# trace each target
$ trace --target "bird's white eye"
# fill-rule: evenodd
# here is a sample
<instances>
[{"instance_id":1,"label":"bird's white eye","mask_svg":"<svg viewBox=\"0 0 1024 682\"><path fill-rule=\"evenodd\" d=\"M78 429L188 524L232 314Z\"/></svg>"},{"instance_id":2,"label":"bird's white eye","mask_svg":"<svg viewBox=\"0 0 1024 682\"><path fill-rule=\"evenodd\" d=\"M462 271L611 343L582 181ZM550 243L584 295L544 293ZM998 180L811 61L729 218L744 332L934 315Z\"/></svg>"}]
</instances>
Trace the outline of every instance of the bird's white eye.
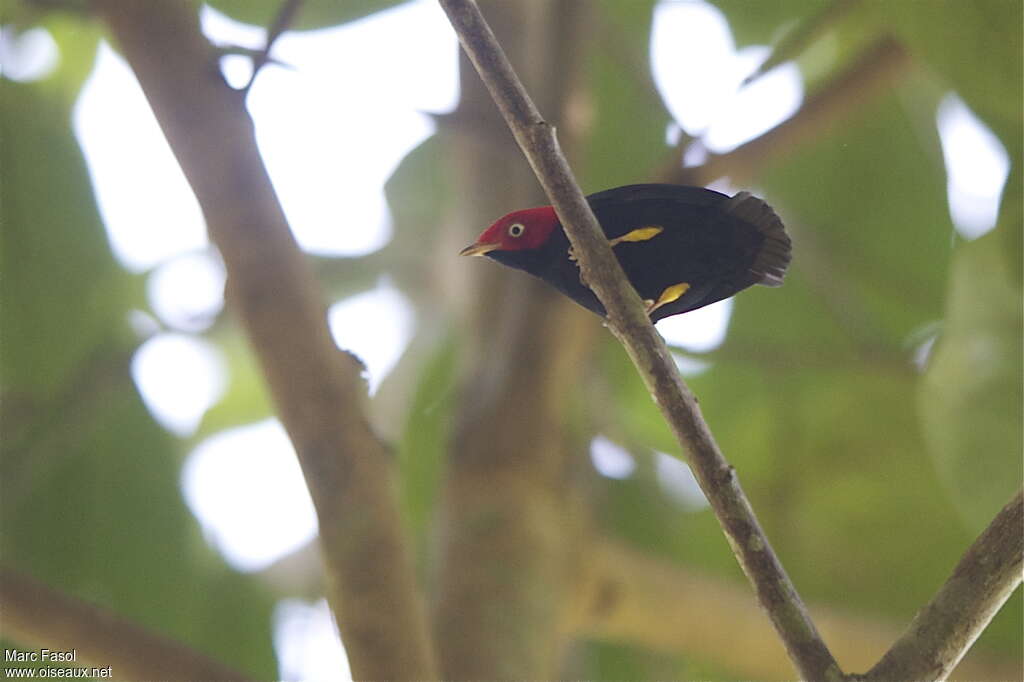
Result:
<instances>
[{"instance_id":1,"label":"bird's white eye","mask_svg":"<svg viewBox=\"0 0 1024 682\"><path fill-rule=\"evenodd\" d=\"M512 223L508 228L508 233L511 237L516 238L520 237L525 231L525 226L521 223Z\"/></svg>"}]
</instances>

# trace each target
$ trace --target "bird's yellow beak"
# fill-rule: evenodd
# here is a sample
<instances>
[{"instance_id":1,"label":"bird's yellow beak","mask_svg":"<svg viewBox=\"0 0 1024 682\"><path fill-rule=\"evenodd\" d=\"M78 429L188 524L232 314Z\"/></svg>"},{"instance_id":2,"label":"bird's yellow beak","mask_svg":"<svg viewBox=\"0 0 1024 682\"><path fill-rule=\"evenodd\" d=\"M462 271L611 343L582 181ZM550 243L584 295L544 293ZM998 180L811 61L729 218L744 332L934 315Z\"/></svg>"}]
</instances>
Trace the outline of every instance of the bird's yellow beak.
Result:
<instances>
[{"instance_id":1,"label":"bird's yellow beak","mask_svg":"<svg viewBox=\"0 0 1024 682\"><path fill-rule=\"evenodd\" d=\"M459 256L481 256L500 248L500 244L494 243L475 243L466 247L459 252Z\"/></svg>"}]
</instances>

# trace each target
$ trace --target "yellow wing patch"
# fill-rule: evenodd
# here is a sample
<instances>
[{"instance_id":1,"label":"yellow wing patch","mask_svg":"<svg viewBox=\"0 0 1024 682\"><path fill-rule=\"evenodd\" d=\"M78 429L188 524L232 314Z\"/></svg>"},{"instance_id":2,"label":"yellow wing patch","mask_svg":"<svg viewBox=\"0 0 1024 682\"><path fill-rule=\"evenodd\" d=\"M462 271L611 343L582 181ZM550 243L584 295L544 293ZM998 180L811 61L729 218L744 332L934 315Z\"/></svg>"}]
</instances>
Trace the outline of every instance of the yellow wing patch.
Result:
<instances>
[{"instance_id":1,"label":"yellow wing patch","mask_svg":"<svg viewBox=\"0 0 1024 682\"><path fill-rule=\"evenodd\" d=\"M683 282L668 287L662 292L657 301L645 300L648 315L655 310L667 304L677 300L685 294L690 289L690 283Z\"/></svg>"},{"instance_id":2,"label":"yellow wing patch","mask_svg":"<svg viewBox=\"0 0 1024 682\"><path fill-rule=\"evenodd\" d=\"M609 245L613 247L620 243L627 242L640 242L649 240L661 233L664 229L659 226L648 226L635 229L619 237L609 240ZM577 258L571 246L568 250L568 257L570 261L576 262Z\"/></svg>"},{"instance_id":3,"label":"yellow wing patch","mask_svg":"<svg viewBox=\"0 0 1024 682\"><path fill-rule=\"evenodd\" d=\"M663 228L659 226L648 226L635 229L619 237L610 240L610 245L614 247L617 244L625 242L640 242L650 240L662 232Z\"/></svg>"}]
</instances>

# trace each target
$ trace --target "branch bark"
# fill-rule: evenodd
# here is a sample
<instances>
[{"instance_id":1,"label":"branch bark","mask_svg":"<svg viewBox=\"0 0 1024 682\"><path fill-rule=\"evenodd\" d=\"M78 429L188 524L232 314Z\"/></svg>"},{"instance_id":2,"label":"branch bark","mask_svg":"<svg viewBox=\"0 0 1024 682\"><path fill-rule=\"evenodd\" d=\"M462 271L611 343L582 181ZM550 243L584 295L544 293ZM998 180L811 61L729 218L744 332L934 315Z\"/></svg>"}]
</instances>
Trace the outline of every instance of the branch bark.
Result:
<instances>
[{"instance_id":1,"label":"branch bark","mask_svg":"<svg viewBox=\"0 0 1024 682\"><path fill-rule=\"evenodd\" d=\"M571 172L557 142L553 128L540 116L476 5L470 0L439 0L466 50L556 209L579 260L582 276L607 309L609 325L626 349L675 434L718 517L740 563L803 678L841 680L842 674L812 623L803 604L760 527L731 466L724 459L698 409L696 400L682 381L659 334L650 323L637 294L626 279Z\"/></svg>"},{"instance_id":2,"label":"branch bark","mask_svg":"<svg viewBox=\"0 0 1024 682\"><path fill-rule=\"evenodd\" d=\"M269 386L279 414L295 448L318 515L330 601L349 656L352 672L359 679L432 679L436 674L423 605L416 586L398 511L392 456L371 428L363 409L366 398L360 361L336 348L326 324L326 311L309 266L296 245L260 157L242 93L229 88L219 73L216 52L201 34L194 5L180 0L137 2L95 0L96 10L106 20L131 66L204 212L210 237L219 248L228 273L227 301L244 324Z\"/></svg>"},{"instance_id":3,"label":"branch bark","mask_svg":"<svg viewBox=\"0 0 1024 682\"><path fill-rule=\"evenodd\" d=\"M80 662L101 668L111 667L112 679L137 680L210 680L241 681L251 678L176 641L149 631L118 615L94 605L56 591L7 567L0 567L0 601L3 605L3 636L19 643L59 650L75 649Z\"/></svg>"},{"instance_id":4,"label":"branch bark","mask_svg":"<svg viewBox=\"0 0 1024 682\"><path fill-rule=\"evenodd\" d=\"M869 672L855 678L864 682L883 682L905 680L945 680L994 616L1021 582L1024 563L1024 488L1000 512L967 551L955 568L951 576L928 604L920 610L905 633Z\"/></svg>"}]
</instances>

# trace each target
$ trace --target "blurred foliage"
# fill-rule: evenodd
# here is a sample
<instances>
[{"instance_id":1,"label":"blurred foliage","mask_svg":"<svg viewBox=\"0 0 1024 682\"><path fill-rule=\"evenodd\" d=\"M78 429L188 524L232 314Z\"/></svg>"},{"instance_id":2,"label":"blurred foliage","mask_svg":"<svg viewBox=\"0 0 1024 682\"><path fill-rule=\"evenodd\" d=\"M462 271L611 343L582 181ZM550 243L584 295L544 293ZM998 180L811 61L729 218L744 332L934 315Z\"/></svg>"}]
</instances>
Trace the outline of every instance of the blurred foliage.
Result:
<instances>
[{"instance_id":1,"label":"blurred foliage","mask_svg":"<svg viewBox=\"0 0 1024 682\"><path fill-rule=\"evenodd\" d=\"M359 19L369 14L400 4L399 0L348 0L341 2L330 0L301 0L299 8L291 27L298 30L318 29ZM283 5L281 0L211 0L208 4L238 21L259 26L270 26Z\"/></svg>"},{"instance_id":2,"label":"blurred foliage","mask_svg":"<svg viewBox=\"0 0 1024 682\"><path fill-rule=\"evenodd\" d=\"M588 133L588 143L581 153L580 180L585 193L632 183L648 174L668 156L664 143L666 126L672 121L653 86L652 76L648 72L637 78L637 67L646 65L648 45L650 41L650 15L655 3L650 0L632 2L605 2L601 5L604 12L597 29L607 32L614 30L616 38L605 41L614 49L590 51L587 68L588 84L594 96L592 129ZM630 39L618 41L625 36Z\"/></svg>"},{"instance_id":3,"label":"blurred foliage","mask_svg":"<svg viewBox=\"0 0 1024 682\"><path fill-rule=\"evenodd\" d=\"M877 12L879 24L891 27L913 52L944 77L947 81L1000 138L1010 154L1019 158L1021 143L1020 104L1011 95L1022 79L1021 40L1020 27L1024 18L1024 5L1018 2L1003 0L989 0L973 3L963 3L956 0L937 0L926 3L884 3L876 1L870 5ZM982 58L986 68L971 68L981 65Z\"/></svg>"},{"instance_id":4,"label":"blurred foliage","mask_svg":"<svg viewBox=\"0 0 1024 682\"><path fill-rule=\"evenodd\" d=\"M276 670L270 636L271 596L254 578L232 573L202 538L178 491L182 445L157 425L146 411L129 374L130 357L140 342L129 326L129 311L143 307L142 279L124 271L113 258L96 208L84 162L70 129L70 99L63 94L69 80L84 74L72 63L73 77L60 70L45 80L27 84L1 80L3 158L0 162L3 234L0 344L3 387L2 476L0 480L0 552L4 562L51 585L107 606L158 631L172 634L209 655L237 662L239 667L261 677L273 677Z\"/></svg>"},{"instance_id":5,"label":"blurred foliage","mask_svg":"<svg viewBox=\"0 0 1024 682\"><path fill-rule=\"evenodd\" d=\"M402 495L403 511L413 536L421 543L419 556L426 556L429 530L450 435L450 425L444 417L455 410L455 381L457 353L454 342L446 341L441 343L422 368L410 406L398 447L403 478Z\"/></svg>"},{"instance_id":6,"label":"blurred foliage","mask_svg":"<svg viewBox=\"0 0 1024 682\"><path fill-rule=\"evenodd\" d=\"M783 290L754 289L738 297L724 346L700 357L712 367L689 381L718 440L737 469L761 520L804 598L900 625L933 594L969 543L1021 482L1021 3L1011 0L864 3L810 46L797 62L815 84L826 83L869 39L891 32L907 45L918 64L895 92L866 104L842 124L765 167L756 185L784 217L794 236L796 260ZM0 550L5 561L61 589L97 601L264 678L276 675L270 639L270 605L289 590L231 571L202 539L178 492L181 458L196 441L170 437L147 414L127 373L132 352L142 342L127 325L130 311L145 308L142 279L118 267L104 235L83 161L69 129L70 108L90 66L100 32L85 16L35 12L16 19L48 28L62 51L61 67L43 80L24 84L1 81L2 291L3 448ZM649 455L652 449L678 454L675 442L621 350L609 340L589 367L609 389L611 410L597 418L638 453L639 469L625 481L600 480L595 517L601 527L650 552L741 584L742 576L711 512L685 510L662 492ZM578 162L586 191L655 178L670 152L663 139L669 117L645 72L652 1L601 0L597 10L622 40L589 54L586 66L590 128ZM412 151L388 185L396 237L383 251L361 260L319 261L326 288L337 296L361 290L387 272L418 307L419 319L443 327L456 313L431 283L439 269L423 246L424 226L441 225L450 197L443 135ZM397 444L406 518L425 564L436 490L458 401L459 330L431 337L403 392L409 397ZM940 97L953 89L1004 143L1014 167L996 230L970 243L956 236L950 219L934 112ZM241 332L227 319L206 334L225 354L231 379L226 396L207 414L197 438L266 416L271 408ZM685 661L609 644L579 644L569 666L585 679L729 677L728 662ZM809 0L718 0L739 45L772 44L825 6ZM306 1L296 23L302 30L336 24L397 4L386 0ZM1017 594L983 635L977 647L1005 660L1021 660L1021 598ZM242 21L268 24L279 9L280 0L214 0L211 5ZM933 345L923 372L913 362L925 342Z\"/></svg>"},{"instance_id":7,"label":"blurred foliage","mask_svg":"<svg viewBox=\"0 0 1024 682\"><path fill-rule=\"evenodd\" d=\"M954 264L944 331L918 393L925 435L936 458L939 471L957 503L975 526L983 526L999 508L997 491L1009 498L1020 479L1020 462L988 453L1022 451L1022 433L1018 423L1024 405L1021 388L1022 364L1018 333L1022 324L1022 301L1020 288L1013 282L998 234L989 234L960 248Z\"/></svg>"}]
</instances>

